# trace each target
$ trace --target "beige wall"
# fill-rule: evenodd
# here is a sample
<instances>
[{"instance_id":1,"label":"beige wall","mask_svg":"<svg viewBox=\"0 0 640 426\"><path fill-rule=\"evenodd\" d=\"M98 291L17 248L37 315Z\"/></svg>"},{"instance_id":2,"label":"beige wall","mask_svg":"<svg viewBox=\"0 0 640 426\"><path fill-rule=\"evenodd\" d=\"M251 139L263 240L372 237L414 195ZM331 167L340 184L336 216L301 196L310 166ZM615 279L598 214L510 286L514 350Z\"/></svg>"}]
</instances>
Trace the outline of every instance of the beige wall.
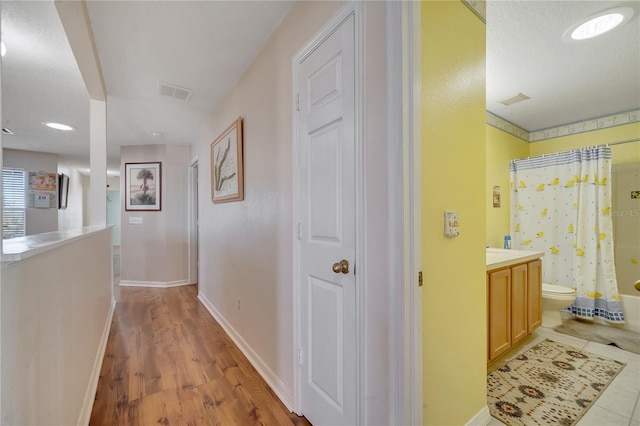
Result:
<instances>
[{"instance_id":1,"label":"beige wall","mask_svg":"<svg viewBox=\"0 0 640 426\"><path fill-rule=\"evenodd\" d=\"M486 409L487 314L485 249L486 239L486 173L485 52L485 24L460 1L426 1L421 4L422 56L422 195L422 265L424 273L423 306L423 361L424 425L463 425ZM459 211L460 236L450 239L443 235L445 209Z\"/></svg>"},{"instance_id":2,"label":"beige wall","mask_svg":"<svg viewBox=\"0 0 640 426\"><path fill-rule=\"evenodd\" d=\"M121 179L120 183L122 208L121 221L121 285L155 285L162 286L188 283L188 268L187 263L188 249L188 233L187 220L188 216L187 181L190 152L190 147L171 145L145 145L143 146L122 146L121 151ZM161 211L125 211L125 163L140 162L158 162L162 162L162 188ZM141 217L143 221L141 225L129 223L129 217Z\"/></svg>"},{"instance_id":3,"label":"beige wall","mask_svg":"<svg viewBox=\"0 0 640 426\"><path fill-rule=\"evenodd\" d=\"M92 380L97 380L99 368L93 370L96 359L101 362L99 350L103 337L106 341L111 298L111 250L109 230L103 230L67 244L18 262L2 265L1 278L2 345L1 386L2 415L0 423L8 425L76 425L90 411L93 400L87 396Z\"/></svg>"},{"instance_id":4,"label":"beige wall","mask_svg":"<svg viewBox=\"0 0 640 426\"><path fill-rule=\"evenodd\" d=\"M293 248L292 197L293 190L292 125L292 59L337 11L342 2L297 2L213 115L209 125L202 132L196 148L199 160L200 256L200 292L270 370L281 394L293 396ZM387 342L388 304L387 251L386 93L385 34L386 6L384 2L364 2L365 29L365 118L366 219L367 245L365 249L367 298L364 302L366 319L366 392L365 421L370 424L387 424L389 412ZM212 205L210 191L210 143L239 116L244 117L244 139L245 201Z\"/></svg>"},{"instance_id":5,"label":"beige wall","mask_svg":"<svg viewBox=\"0 0 640 426\"><path fill-rule=\"evenodd\" d=\"M293 324L292 274L293 270L292 225L292 60L296 53L339 8L340 2L297 2L211 118L210 125L203 131L196 148L199 155L200 277L200 291L258 354L291 393L293 389ZM239 116L244 117L244 175L245 201L212 205L211 189L210 143ZM240 299L241 309L236 308Z\"/></svg>"},{"instance_id":6,"label":"beige wall","mask_svg":"<svg viewBox=\"0 0 640 426\"><path fill-rule=\"evenodd\" d=\"M50 173L57 173L59 156L56 154L52 154L9 149L3 149L3 167L24 169L27 174L27 192L28 190L28 172L37 172L42 171ZM26 207L26 235L32 235L40 233L58 231L58 208L43 209Z\"/></svg>"}]
</instances>

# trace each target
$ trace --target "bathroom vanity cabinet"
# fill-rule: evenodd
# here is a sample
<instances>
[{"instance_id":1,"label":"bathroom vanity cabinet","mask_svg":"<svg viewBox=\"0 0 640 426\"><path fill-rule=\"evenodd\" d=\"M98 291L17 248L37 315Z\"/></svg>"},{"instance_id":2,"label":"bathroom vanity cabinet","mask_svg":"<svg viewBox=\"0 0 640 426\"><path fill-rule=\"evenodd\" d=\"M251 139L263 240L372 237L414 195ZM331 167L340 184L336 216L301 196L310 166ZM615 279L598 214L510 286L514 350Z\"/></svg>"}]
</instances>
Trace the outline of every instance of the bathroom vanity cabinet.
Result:
<instances>
[{"instance_id":1,"label":"bathroom vanity cabinet","mask_svg":"<svg viewBox=\"0 0 640 426\"><path fill-rule=\"evenodd\" d=\"M488 333L488 362L492 361L522 340L541 325L542 313L542 295L541 270L542 262L539 258L522 262L522 258L515 258L512 264L502 265L495 269L487 270Z\"/></svg>"}]
</instances>

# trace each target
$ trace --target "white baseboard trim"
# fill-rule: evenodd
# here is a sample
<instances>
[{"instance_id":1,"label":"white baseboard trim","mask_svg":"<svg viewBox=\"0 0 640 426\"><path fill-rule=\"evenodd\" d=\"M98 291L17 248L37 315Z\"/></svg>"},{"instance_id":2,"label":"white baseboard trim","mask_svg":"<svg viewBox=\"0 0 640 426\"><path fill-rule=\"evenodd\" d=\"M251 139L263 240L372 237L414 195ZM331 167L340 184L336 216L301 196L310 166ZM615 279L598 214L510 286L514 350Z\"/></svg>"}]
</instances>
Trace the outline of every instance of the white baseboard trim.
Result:
<instances>
[{"instance_id":1,"label":"white baseboard trim","mask_svg":"<svg viewBox=\"0 0 640 426\"><path fill-rule=\"evenodd\" d=\"M140 281L124 280L119 281L119 286L136 287L150 287L163 288L174 287L179 286L190 285L189 280L182 280L167 282Z\"/></svg>"},{"instance_id":2,"label":"white baseboard trim","mask_svg":"<svg viewBox=\"0 0 640 426\"><path fill-rule=\"evenodd\" d=\"M199 291L198 298L213 317L221 326L227 334L245 356L291 413L293 411L293 393L286 385L251 347L243 338L228 322L209 300Z\"/></svg>"},{"instance_id":3,"label":"white baseboard trim","mask_svg":"<svg viewBox=\"0 0 640 426\"><path fill-rule=\"evenodd\" d=\"M489 424L491 420L490 412L488 406L485 406L471 419L466 424L466 426L485 426Z\"/></svg>"},{"instance_id":4,"label":"white baseboard trim","mask_svg":"<svg viewBox=\"0 0 640 426\"><path fill-rule=\"evenodd\" d=\"M82 409L79 416L78 425L88 425L89 423L92 410L97 390L99 379L111 326L116 304L116 300L113 298L106 320L96 356L94 360L94 365L84 399Z\"/></svg>"}]
</instances>

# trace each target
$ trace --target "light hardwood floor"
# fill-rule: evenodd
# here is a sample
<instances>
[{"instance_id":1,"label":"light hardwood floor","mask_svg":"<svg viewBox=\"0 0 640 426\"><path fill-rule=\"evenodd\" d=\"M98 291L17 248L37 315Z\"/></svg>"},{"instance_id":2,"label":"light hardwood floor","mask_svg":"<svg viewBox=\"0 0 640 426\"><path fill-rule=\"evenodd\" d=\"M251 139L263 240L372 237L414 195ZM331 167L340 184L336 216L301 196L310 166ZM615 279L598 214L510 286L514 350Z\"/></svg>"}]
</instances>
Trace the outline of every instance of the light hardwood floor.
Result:
<instances>
[{"instance_id":1,"label":"light hardwood floor","mask_svg":"<svg viewBox=\"0 0 640 426\"><path fill-rule=\"evenodd\" d=\"M309 425L308 420L289 412L222 329L197 299L196 286L185 286L165 289L121 287L116 294L117 302L90 422L91 425L267 425Z\"/></svg>"}]
</instances>

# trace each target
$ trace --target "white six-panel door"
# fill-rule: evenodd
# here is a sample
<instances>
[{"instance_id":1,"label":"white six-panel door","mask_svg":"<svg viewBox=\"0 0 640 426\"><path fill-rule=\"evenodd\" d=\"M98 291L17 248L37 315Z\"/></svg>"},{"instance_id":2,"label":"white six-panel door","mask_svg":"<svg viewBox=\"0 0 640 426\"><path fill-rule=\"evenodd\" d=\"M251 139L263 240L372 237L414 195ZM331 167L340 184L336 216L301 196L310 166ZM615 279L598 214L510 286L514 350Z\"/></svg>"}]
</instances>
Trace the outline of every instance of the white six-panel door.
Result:
<instances>
[{"instance_id":1,"label":"white six-panel door","mask_svg":"<svg viewBox=\"0 0 640 426\"><path fill-rule=\"evenodd\" d=\"M341 25L298 65L298 126L300 162L300 276L300 281L301 401L302 412L313 425L353 425L356 421L356 340L355 235L355 91L354 16L350 15Z\"/></svg>"}]
</instances>

